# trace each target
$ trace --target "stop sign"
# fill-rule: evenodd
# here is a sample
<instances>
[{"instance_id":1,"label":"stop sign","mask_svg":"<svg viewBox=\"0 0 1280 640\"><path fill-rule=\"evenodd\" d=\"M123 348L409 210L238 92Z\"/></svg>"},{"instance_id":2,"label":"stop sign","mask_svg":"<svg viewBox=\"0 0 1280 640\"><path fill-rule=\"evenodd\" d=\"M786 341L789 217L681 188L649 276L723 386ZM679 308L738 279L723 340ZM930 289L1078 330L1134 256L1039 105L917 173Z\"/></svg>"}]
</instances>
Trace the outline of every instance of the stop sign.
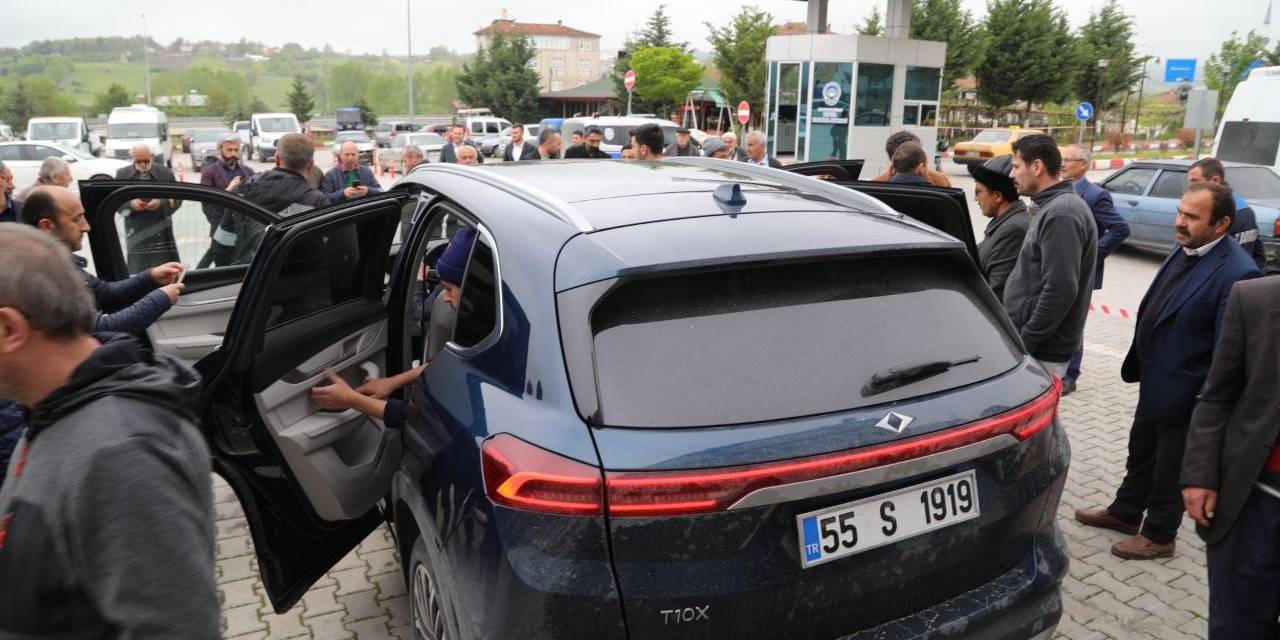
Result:
<instances>
[{"instance_id":1,"label":"stop sign","mask_svg":"<svg viewBox=\"0 0 1280 640\"><path fill-rule=\"evenodd\" d=\"M636 80L636 75L634 70L629 69L624 76L624 87L629 91L633 90Z\"/></svg>"},{"instance_id":2,"label":"stop sign","mask_svg":"<svg viewBox=\"0 0 1280 640\"><path fill-rule=\"evenodd\" d=\"M738 120L741 125L746 125L750 118L750 111L748 101L743 101L739 103L737 113Z\"/></svg>"}]
</instances>

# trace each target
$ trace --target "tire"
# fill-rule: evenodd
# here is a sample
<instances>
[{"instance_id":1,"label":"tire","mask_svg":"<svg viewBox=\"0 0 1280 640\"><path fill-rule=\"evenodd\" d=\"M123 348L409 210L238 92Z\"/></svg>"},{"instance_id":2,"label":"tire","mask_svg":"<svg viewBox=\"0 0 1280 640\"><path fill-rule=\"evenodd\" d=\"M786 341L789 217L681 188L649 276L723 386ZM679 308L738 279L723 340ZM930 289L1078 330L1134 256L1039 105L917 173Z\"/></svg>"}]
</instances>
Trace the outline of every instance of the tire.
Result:
<instances>
[{"instance_id":1,"label":"tire","mask_svg":"<svg viewBox=\"0 0 1280 640\"><path fill-rule=\"evenodd\" d=\"M439 582L431 565L431 560L425 540L420 536L414 543L407 574L411 622L414 640L450 640L455 637L449 630L445 614L440 601Z\"/></svg>"}]
</instances>

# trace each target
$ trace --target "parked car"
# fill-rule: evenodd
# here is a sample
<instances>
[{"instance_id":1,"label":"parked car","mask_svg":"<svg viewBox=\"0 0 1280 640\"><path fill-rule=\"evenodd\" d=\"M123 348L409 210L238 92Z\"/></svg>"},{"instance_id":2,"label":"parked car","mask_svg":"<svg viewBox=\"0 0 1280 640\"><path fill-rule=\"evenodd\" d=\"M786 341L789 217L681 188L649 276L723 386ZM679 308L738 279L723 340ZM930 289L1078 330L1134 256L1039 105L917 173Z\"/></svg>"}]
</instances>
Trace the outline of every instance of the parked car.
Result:
<instances>
[{"instance_id":1,"label":"parked car","mask_svg":"<svg viewBox=\"0 0 1280 640\"><path fill-rule=\"evenodd\" d=\"M220 162L219 143L232 132L228 129L212 128L203 128L201 129L190 129L183 135L184 139L190 137L191 141L189 146L190 160L193 171L200 171L205 164Z\"/></svg>"},{"instance_id":2,"label":"parked car","mask_svg":"<svg viewBox=\"0 0 1280 640\"><path fill-rule=\"evenodd\" d=\"M184 298L152 327L154 349L195 363L207 384L197 403L215 467L241 499L265 591L279 613L295 606L313 583L373 531L389 521L403 565L415 637L463 639L512 636L571 639L892 636L947 628L955 638L1051 638L1060 615L1067 552L1055 518L1069 458L1067 438L1055 418L1060 384L1030 357L975 265L972 228L961 191L798 176L835 174L835 165L785 171L693 156L654 163L559 161L467 167L436 162L415 170L382 195L284 217L198 184L87 182L83 197L94 232L91 248L101 278L128 277L116 212L132 197L182 200L171 222L186 263L209 243L201 203L212 202L263 224L260 242L248 243L241 264L189 272ZM402 372L430 360L420 380L404 391L406 424L399 430L354 411L321 411L309 395L331 369L352 382ZM462 228L473 230L457 310L438 301L424 320L412 306L422 258ZM391 247L406 210L416 219L393 256ZM910 217L938 222L946 233Z\"/></svg>"},{"instance_id":3,"label":"parked car","mask_svg":"<svg viewBox=\"0 0 1280 640\"><path fill-rule=\"evenodd\" d=\"M504 128L510 127L512 123L508 120L489 115L466 117L463 123L470 133L470 138L477 146L480 152L487 155L496 157L501 151L501 133Z\"/></svg>"},{"instance_id":4,"label":"parked car","mask_svg":"<svg viewBox=\"0 0 1280 640\"><path fill-rule=\"evenodd\" d=\"M410 144L417 145L424 155L424 162L435 162L439 159L441 150L446 143L446 139L438 134L427 132L418 132L400 135L393 139L391 147L380 150L380 164L385 169L394 164L398 173L403 173L405 169L401 157L405 146Z\"/></svg>"},{"instance_id":5,"label":"parked car","mask_svg":"<svg viewBox=\"0 0 1280 640\"><path fill-rule=\"evenodd\" d=\"M0 122L0 142L12 141L17 139L11 126Z\"/></svg>"},{"instance_id":6,"label":"parked car","mask_svg":"<svg viewBox=\"0 0 1280 640\"><path fill-rule=\"evenodd\" d=\"M246 120L236 121L232 124L232 129L241 139L241 156L242 160L247 159L251 156L251 151L250 122Z\"/></svg>"},{"instance_id":7,"label":"parked car","mask_svg":"<svg viewBox=\"0 0 1280 640\"><path fill-rule=\"evenodd\" d=\"M1117 211L1129 226L1132 232L1124 244L1165 254L1176 245L1174 226L1178 204L1187 186L1187 173L1192 161L1168 160L1138 161L1117 171L1101 181L1100 185L1111 193ZM1268 166L1224 162L1227 182L1252 208L1256 216L1259 238L1269 256L1274 255L1280 243L1280 230L1276 229L1280 215L1280 177Z\"/></svg>"},{"instance_id":8,"label":"parked car","mask_svg":"<svg viewBox=\"0 0 1280 640\"><path fill-rule=\"evenodd\" d=\"M378 147L389 147L394 137L406 133L412 133L421 130L421 125L397 121L389 121L385 122L379 122L374 131L375 140Z\"/></svg>"},{"instance_id":9,"label":"parked car","mask_svg":"<svg viewBox=\"0 0 1280 640\"><path fill-rule=\"evenodd\" d=\"M353 107L336 108L335 117L335 126L337 131L360 130L364 130L361 109Z\"/></svg>"},{"instance_id":10,"label":"parked car","mask_svg":"<svg viewBox=\"0 0 1280 640\"><path fill-rule=\"evenodd\" d=\"M955 144L953 151L953 160L958 164L965 165L972 176L975 167L995 157L1012 154L1012 143L1024 136L1045 133L1037 129L1023 129L1016 127L987 129L978 133L972 140Z\"/></svg>"},{"instance_id":11,"label":"parked car","mask_svg":"<svg viewBox=\"0 0 1280 640\"><path fill-rule=\"evenodd\" d=\"M334 141L330 147L336 163L340 147L346 142L351 142L355 143L359 152L359 162L362 164L372 164L375 150L373 141L369 138L368 134L361 130L337 131Z\"/></svg>"},{"instance_id":12,"label":"parked car","mask_svg":"<svg viewBox=\"0 0 1280 640\"><path fill-rule=\"evenodd\" d=\"M119 169L131 165L130 161L96 157L78 148L40 142L14 141L12 142L0 142L0 160L12 171L15 187L21 189L36 182L41 164L47 157L61 157L67 161L73 178L72 189L77 190L79 181L106 179L113 178Z\"/></svg>"},{"instance_id":13,"label":"parked car","mask_svg":"<svg viewBox=\"0 0 1280 640\"><path fill-rule=\"evenodd\" d=\"M250 157L256 156L260 162L272 162L274 158L278 140L283 136L290 133L304 133L294 113L279 113L256 113L251 116L249 132L250 141L249 146Z\"/></svg>"},{"instance_id":14,"label":"parked car","mask_svg":"<svg viewBox=\"0 0 1280 640\"><path fill-rule=\"evenodd\" d=\"M102 142L100 136L92 134L84 118L79 116L63 117L32 117L27 124L26 140L37 142L45 142L68 147L78 148L92 155L98 155L102 148Z\"/></svg>"},{"instance_id":15,"label":"parked car","mask_svg":"<svg viewBox=\"0 0 1280 640\"><path fill-rule=\"evenodd\" d=\"M172 168L173 154L173 146L169 134L169 127L166 112L141 103L129 106L113 108L108 118L107 129L107 138L104 156L122 160L131 160L133 147L142 143L151 149L153 162Z\"/></svg>"}]
</instances>

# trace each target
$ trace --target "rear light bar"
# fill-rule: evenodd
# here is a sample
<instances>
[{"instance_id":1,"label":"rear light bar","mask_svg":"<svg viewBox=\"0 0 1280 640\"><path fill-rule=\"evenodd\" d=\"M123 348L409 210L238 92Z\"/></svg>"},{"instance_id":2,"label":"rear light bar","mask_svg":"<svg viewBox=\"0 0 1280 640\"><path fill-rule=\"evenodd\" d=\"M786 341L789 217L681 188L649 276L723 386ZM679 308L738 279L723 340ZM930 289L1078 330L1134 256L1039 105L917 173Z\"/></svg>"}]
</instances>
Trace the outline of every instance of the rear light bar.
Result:
<instances>
[{"instance_id":1,"label":"rear light bar","mask_svg":"<svg viewBox=\"0 0 1280 640\"><path fill-rule=\"evenodd\" d=\"M718 469L679 471L606 471L602 473L597 467L559 456L505 433L489 438L482 446L483 475L488 496L497 504L524 510L571 515L600 515L606 512L614 517L648 517L697 514L723 511L755 490L844 474L926 456L1007 434L1023 442L1047 428L1055 420L1062 382L1055 377L1051 388L1032 402L1003 414L907 440L843 452L777 462Z\"/></svg>"}]
</instances>

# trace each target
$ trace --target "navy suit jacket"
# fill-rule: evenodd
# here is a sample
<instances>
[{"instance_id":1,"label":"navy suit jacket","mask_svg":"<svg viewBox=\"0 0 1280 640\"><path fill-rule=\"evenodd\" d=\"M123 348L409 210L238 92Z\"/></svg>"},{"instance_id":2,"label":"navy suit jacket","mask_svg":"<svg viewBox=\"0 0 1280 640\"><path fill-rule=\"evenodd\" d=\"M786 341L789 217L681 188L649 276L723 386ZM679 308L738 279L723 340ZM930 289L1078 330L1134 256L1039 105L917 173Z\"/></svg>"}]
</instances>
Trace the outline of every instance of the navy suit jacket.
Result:
<instances>
[{"instance_id":1,"label":"navy suit jacket","mask_svg":"<svg viewBox=\"0 0 1280 640\"><path fill-rule=\"evenodd\" d=\"M347 186L344 176L344 172L340 165L332 168L323 175L320 189L328 199L331 204L336 204L347 199L343 192ZM358 165L356 170L361 184L368 188L369 195L381 193L382 189L371 168L365 165Z\"/></svg>"},{"instance_id":2,"label":"navy suit jacket","mask_svg":"<svg viewBox=\"0 0 1280 640\"><path fill-rule=\"evenodd\" d=\"M1141 382L1136 416L1163 424L1188 424L1198 394L1207 376L1231 288L1238 281L1262 275L1253 260L1231 236L1226 236L1198 262L1163 309L1148 309L1149 289L1138 311L1137 327L1142 325L1145 314L1159 313L1145 352L1139 353L1135 326L1135 336L1121 369L1121 377L1126 382ZM1183 250L1179 245L1167 256L1156 277L1167 269L1173 257Z\"/></svg>"},{"instance_id":3,"label":"navy suit jacket","mask_svg":"<svg viewBox=\"0 0 1280 640\"><path fill-rule=\"evenodd\" d=\"M1074 183L1075 192L1086 202L1094 216L1098 234L1097 267L1096 265L1094 289L1100 289L1103 285L1103 267L1105 258L1121 245L1130 234L1130 228L1116 210L1110 192L1083 177Z\"/></svg>"}]
</instances>

